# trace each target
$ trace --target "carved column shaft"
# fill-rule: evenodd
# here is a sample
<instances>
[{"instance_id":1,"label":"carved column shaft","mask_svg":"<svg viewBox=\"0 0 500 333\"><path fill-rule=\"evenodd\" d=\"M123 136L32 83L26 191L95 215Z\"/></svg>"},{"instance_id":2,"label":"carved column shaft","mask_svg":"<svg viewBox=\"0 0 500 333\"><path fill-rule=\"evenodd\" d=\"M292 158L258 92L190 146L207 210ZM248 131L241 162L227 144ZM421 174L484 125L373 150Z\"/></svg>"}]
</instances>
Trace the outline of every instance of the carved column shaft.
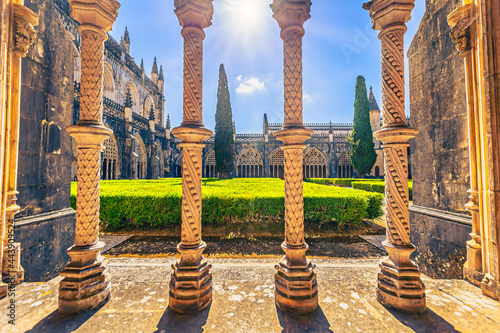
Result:
<instances>
[{"instance_id":1,"label":"carved column shaft","mask_svg":"<svg viewBox=\"0 0 500 333\"><path fill-rule=\"evenodd\" d=\"M362 7L368 10L375 30L380 30L379 38L381 42L382 64L383 122L382 128L373 135L383 143L386 184L385 192L387 212L386 217L387 226L386 230L387 238L383 243L390 257L380 263L381 270L378 276L377 300L384 305L400 311L411 313L419 313L426 310L425 287L420 278L420 274L416 266L411 262L410 257L415 248L410 241L409 200L408 183L408 161L407 150L409 146L409 140L417 135L418 131L407 126L405 119L404 54L404 35L406 31L405 23L410 19L411 12L414 6L414 0L371 0Z\"/></svg>"},{"instance_id":2,"label":"carved column shaft","mask_svg":"<svg viewBox=\"0 0 500 333\"><path fill-rule=\"evenodd\" d=\"M201 214L202 194L201 190L202 166L202 153L203 145L199 144L181 144L183 151L183 172L182 187L183 191L182 200L182 230L181 241L183 245L190 246L201 244Z\"/></svg>"},{"instance_id":3,"label":"carved column shaft","mask_svg":"<svg viewBox=\"0 0 500 333\"><path fill-rule=\"evenodd\" d=\"M284 128L300 127L304 128L303 121L303 82L302 59L302 39L305 29L293 26L284 30L281 34L283 40L284 48L284 115Z\"/></svg>"},{"instance_id":4,"label":"carved column shaft","mask_svg":"<svg viewBox=\"0 0 500 333\"><path fill-rule=\"evenodd\" d=\"M182 126L203 126L202 121L202 90L203 58L203 41L205 37L203 30L191 27L184 27L181 32L184 39L184 93L183 114L183 121Z\"/></svg>"},{"instance_id":5,"label":"carved column shaft","mask_svg":"<svg viewBox=\"0 0 500 333\"><path fill-rule=\"evenodd\" d=\"M302 146L284 146L284 167L285 189L285 240L287 245L294 246L303 246L305 242L304 237L304 232L303 187L303 151L306 146L300 145Z\"/></svg>"}]
</instances>

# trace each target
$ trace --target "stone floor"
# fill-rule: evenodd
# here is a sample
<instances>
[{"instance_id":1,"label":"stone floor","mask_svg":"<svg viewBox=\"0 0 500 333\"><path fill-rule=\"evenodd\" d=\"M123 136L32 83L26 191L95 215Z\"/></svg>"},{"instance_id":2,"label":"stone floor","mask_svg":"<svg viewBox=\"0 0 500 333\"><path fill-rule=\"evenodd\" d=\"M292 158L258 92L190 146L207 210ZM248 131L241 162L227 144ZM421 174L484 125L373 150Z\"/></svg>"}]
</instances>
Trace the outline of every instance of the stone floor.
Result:
<instances>
[{"instance_id":1,"label":"stone floor","mask_svg":"<svg viewBox=\"0 0 500 333\"><path fill-rule=\"evenodd\" d=\"M46 283L26 283L16 287L16 326L9 325L7 315L0 316L1 332L121 332L342 332L500 332L500 303L483 296L479 289L461 280L433 280L423 276L427 289L428 312L419 316L402 315L384 308L375 299L374 291L378 260L368 259L351 260L347 259L316 260L319 286L320 307L316 313L307 317L293 317L279 311L275 306L273 276L276 259L212 259L213 269L213 302L210 308L194 316L179 316L168 310L168 284L170 277L172 259L112 258L110 264L113 277L111 300L97 311L72 317L61 317L57 311L57 293L59 277ZM2 299L0 303L0 311L6 311L9 299Z\"/></svg>"}]
</instances>

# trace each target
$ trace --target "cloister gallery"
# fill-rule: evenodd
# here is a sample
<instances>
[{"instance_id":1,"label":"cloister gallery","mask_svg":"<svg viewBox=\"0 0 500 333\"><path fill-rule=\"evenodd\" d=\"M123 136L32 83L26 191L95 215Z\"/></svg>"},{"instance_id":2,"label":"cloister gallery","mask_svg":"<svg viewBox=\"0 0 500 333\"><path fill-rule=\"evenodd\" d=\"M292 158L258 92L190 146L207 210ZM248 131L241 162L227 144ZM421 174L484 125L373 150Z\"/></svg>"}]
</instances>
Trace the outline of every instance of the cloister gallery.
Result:
<instances>
[{"instance_id":1,"label":"cloister gallery","mask_svg":"<svg viewBox=\"0 0 500 333\"><path fill-rule=\"evenodd\" d=\"M410 123L418 128L408 127L405 115L404 63L403 40L415 0L371 0L364 4L381 42L383 100L382 105L382 127L374 135L382 144L386 185L387 237L384 243L388 256L381 262L376 291L378 301L389 308L410 313L420 313L426 311L426 296L419 269L432 273L430 265L419 253L414 264L410 258L415 249L411 239L416 239L419 250L426 245L428 231L413 227L425 216L443 220L433 230L445 230L446 221L452 221L470 234L471 239L455 246L465 249L466 260L452 263L460 266L460 274L494 300L500 297L500 125L500 0L479 0L447 1L444 9L456 8L446 13L451 31L450 35L463 60L455 62L460 70L449 77L465 80L465 94L452 96L465 102L467 125L465 131L468 144L469 178L468 190L455 194L438 184L434 189L443 208L448 201L458 202L468 195L467 214L443 213L441 209L423 209L427 187L426 179L418 180L426 166L425 153L437 147L426 145L434 139L418 141L412 149L414 176L414 205L409 208L407 148L411 139L435 120L432 115L419 115L416 107ZM78 151L76 221L75 241L67 251L72 260L60 274L63 278L59 287L59 313L72 314L93 309L107 302L113 280L109 273L108 260L100 254L104 244L99 239L99 189L103 143L114 132L103 124L104 44L117 17L120 4L115 0L69 0L71 18L78 23L81 58L80 109L79 121L65 129L75 141ZM181 242L178 247L181 257L174 266L170 282L169 305L173 311L186 314L198 312L208 306L212 299L212 267L202 254L206 246L201 233L201 208L202 173L213 173L212 169L203 170L202 155L204 142L214 134L202 124L202 81L204 29L210 26L213 12L212 0L174 0L175 12L182 28L181 35L184 40L184 70L183 123L170 131L180 141L183 185ZM306 257L307 245L304 238L303 182L304 144L314 133L303 124L302 65L302 38L305 32L303 25L310 17L311 0L274 0L270 5L281 30L284 54L284 124L273 135L282 142L283 168L270 168L270 172L283 175L285 182L285 240L282 245L285 255L276 267L275 282L275 300L280 309L296 314L312 312L318 307L318 285L314 264ZM1 85L0 121L1 125L1 232L3 243L0 249L3 276L13 276L19 284L32 268L21 266L21 243L9 241L9 232L21 207L17 204L20 135L21 82L25 57L31 52L40 16L23 4L23 0L2 0L0 9ZM410 80L422 90L411 88L417 104L431 95L436 104L443 103L439 96L445 91L436 85L415 82L442 79L444 75L428 72L429 76L419 76L432 53L418 54L425 37L420 36L410 50ZM257 160L255 168L237 170L238 174L263 175ZM434 142L442 148L453 144L454 137L444 137ZM444 252L428 250L426 256L440 258ZM0 283L1 295L6 296L8 284ZM309 171L320 175L328 173L325 168ZM246 159L259 158L249 150ZM447 172L438 168L434 159L435 172ZM428 7L440 2L427 0ZM63 168L62 172L70 175L70 168ZM66 218L75 214L65 210ZM447 243L446 235L438 241ZM23 222L14 228L22 230ZM32 213L24 211L25 219ZM428 13L430 21L435 13Z\"/></svg>"}]
</instances>

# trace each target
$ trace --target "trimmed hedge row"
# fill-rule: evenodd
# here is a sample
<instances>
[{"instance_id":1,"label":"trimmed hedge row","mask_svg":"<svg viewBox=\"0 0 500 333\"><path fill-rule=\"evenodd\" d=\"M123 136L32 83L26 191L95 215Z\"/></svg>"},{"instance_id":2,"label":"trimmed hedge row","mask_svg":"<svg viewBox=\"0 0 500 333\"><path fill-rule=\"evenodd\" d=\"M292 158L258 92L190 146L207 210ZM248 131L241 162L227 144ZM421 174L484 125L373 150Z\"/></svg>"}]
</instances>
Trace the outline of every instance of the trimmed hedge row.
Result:
<instances>
[{"instance_id":1,"label":"trimmed hedge row","mask_svg":"<svg viewBox=\"0 0 500 333\"><path fill-rule=\"evenodd\" d=\"M100 217L103 224L109 228L140 227L159 227L181 223L182 180L178 178L155 180L133 180L101 181L101 202ZM202 198L203 202L202 217L203 224L221 224L254 222L281 223L284 217L284 184L283 180L266 178L258 179L253 178L247 179L238 178L225 180L211 179L203 179ZM304 204L305 220L309 222L336 223L339 228L349 225L359 224L365 218L374 218L383 214L381 209L383 198L380 194L357 190L323 186L309 183L304 183ZM76 183L72 183L72 206L75 207L76 199Z\"/></svg>"},{"instance_id":2,"label":"trimmed hedge row","mask_svg":"<svg viewBox=\"0 0 500 333\"><path fill-rule=\"evenodd\" d=\"M347 187L352 187L352 182L356 182L375 181L372 179L350 178L308 178L304 180L307 182L324 185L331 185Z\"/></svg>"},{"instance_id":3,"label":"trimmed hedge row","mask_svg":"<svg viewBox=\"0 0 500 333\"><path fill-rule=\"evenodd\" d=\"M363 190L373 192L385 194L385 183L386 182L378 180L380 181L362 181L352 182L352 187L355 189ZM409 199L412 200L412 182L410 179L409 184Z\"/></svg>"}]
</instances>

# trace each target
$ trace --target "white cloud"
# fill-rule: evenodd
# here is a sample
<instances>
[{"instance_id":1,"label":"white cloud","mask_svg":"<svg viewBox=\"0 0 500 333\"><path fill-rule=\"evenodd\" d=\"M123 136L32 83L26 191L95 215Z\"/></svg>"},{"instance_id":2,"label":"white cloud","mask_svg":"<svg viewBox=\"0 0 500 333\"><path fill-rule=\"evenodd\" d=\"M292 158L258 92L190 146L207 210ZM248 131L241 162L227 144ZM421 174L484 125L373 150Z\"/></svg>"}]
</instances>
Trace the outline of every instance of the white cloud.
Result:
<instances>
[{"instance_id":1,"label":"white cloud","mask_svg":"<svg viewBox=\"0 0 500 333\"><path fill-rule=\"evenodd\" d=\"M261 90L265 89L265 83L260 81L259 79L254 77L251 77L242 82L236 90L236 93L241 94L250 94L254 92L254 91ZM241 76L240 76L236 78L240 81L241 81Z\"/></svg>"},{"instance_id":2,"label":"white cloud","mask_svg":"<svg viewBox=\"0 0 500 333\"><path fill-rule=\"evenodd\" d=\"M242 81L242 75L240 75L236 77L237 81Z\"/></svg>"},{"instance_id":3,"label":"white cloud","mask_svg":"<svg viewBox=\"0 0 500 333\"><path fill-rule=\"evenodd\" d=\"M313 97L311 95L307 94L304 93L303 96L303 101L308 103L312 103L313 101Z\"/></svg>"}]
</instances>

